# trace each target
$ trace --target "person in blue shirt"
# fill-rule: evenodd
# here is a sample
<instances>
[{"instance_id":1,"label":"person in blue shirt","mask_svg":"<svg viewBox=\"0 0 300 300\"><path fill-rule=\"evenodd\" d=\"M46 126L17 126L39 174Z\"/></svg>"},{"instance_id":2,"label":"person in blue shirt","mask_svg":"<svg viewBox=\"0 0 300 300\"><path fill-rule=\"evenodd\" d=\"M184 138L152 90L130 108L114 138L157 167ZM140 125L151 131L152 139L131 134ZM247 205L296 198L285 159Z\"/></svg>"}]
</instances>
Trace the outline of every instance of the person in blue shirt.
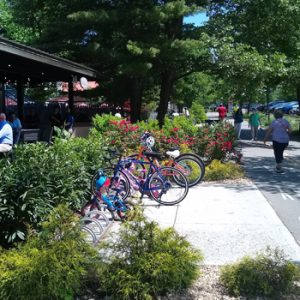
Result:
<instances>
[{"instance_id":1,"label":"person in blue shirt","mask_svg":"<svg viewBox=\"0 0 300 300\"><path fill-rule=\"evenodd\" d=\"M67 108L65 121L64 122L64 126L67 131L72 134L73 132L74 121L74 117L71 113L71 112L70 108Z\"/></svg>"},{"instance_id":2,"label":"person in blue shirt","mask_svg":"<svg viewBox=\"0 0 300 300\"><path fill-rule=\"evenodd\" d=\"M4 113L0 113L0 153L8 152L11 151L13 143L13 133L11 125L6 121L6 116Z\"/></svg>"},{"instance_id":3,"label":"person in blue shirt","mask_svg":"<svg viewBox=\"0 0 300 300\"><path fill-rule=\"evenodd\" d=\"M12 128L13 132L13 144L18 144L20 139L22 126L20 119L18 118L17 117L15 113L11 113L10 118L10 124Z\"/></svg>"}]
</instances>

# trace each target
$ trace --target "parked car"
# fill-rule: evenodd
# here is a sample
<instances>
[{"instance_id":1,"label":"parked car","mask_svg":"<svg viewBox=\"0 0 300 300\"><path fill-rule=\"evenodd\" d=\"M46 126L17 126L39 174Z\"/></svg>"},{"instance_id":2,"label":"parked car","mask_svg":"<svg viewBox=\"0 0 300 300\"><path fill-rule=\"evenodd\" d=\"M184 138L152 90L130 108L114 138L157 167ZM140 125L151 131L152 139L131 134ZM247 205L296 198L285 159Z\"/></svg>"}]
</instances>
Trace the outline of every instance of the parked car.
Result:
<instances>
[{"instance_id":1,"label":"parked car","mask_svg":"<svg viewBox=\"0 0 300 300\"><path fill-rule=\"evenodd\" d=\"M294 115L300 115L300 110L299 106L300 105L296 106L289 111L289 114Z\"/></svg>"},{"instance_id":2,"label":"parked car","mask_svg":"<svg viewBox=\"0 0 300 300\"><path fill-rule=\"evenodd\" d=\"M278 103L273 105L270 107L270 111L281 110L286 104L286 102L281 102L283 103Z\"/></svg>"},{"instance_id":3,"label":"parked car","mask_svg":"<svg viewBox=\"0 0 300 300\"><path fill-rule=\"evenodd\" d=\"M298 101L293 101L289 102L285 103L285 104L282 108L282 110L283 112L288 114L290 111L291 110L294 108L298 108L299 106Z\"/></svg>"},{"instance_id":4,"label":"parked car","mask_svg":"<svg viewBox=\"0 0 300 300\"><path fill-rule=\"evenodd\" d=\"M270 102L267 104L258 106L257 108L259 111L263 111L267 112L273 110L273 106L281 103L284 103L284 100L276 100L271 102Z\"/></svg>"}]
</instances>

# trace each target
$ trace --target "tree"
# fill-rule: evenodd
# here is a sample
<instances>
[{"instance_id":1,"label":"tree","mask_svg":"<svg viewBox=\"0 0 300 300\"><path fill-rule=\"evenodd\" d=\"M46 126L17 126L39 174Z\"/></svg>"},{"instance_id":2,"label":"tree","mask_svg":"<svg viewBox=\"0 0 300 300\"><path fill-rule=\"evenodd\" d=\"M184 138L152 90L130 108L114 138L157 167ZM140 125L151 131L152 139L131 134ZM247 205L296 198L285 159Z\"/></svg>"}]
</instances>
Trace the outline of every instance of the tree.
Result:
<instances>
[{"instance_id":1,"label":"tree","mask_svg":"<svg viewBox=\"0 0 300 300\"><path fill-rule=\"evenodd\" d=\"M167 1L136 0L128 1L90 1L70 0L62 2L57 0L44 1L12 0L15 17L19 23L32 29L36 36L35 45L46 48L51 51L88 64L101 69L105 82L120 76L127 79L132 106L132 115L133 121L139 118L139 113L145 86L149 86L149 77L152 84L161 86L160 91L159 119L162 124L173 85L176 80L199 69L203 70L209 54L205 46L205 36L195 32L195 28L183 25L183 17L196 11L206 1L185 1L181 0Z\"/></svg>"},{"instance_id":2,"label":"tree","mask_svg":"<svg viewBox=\"0 0 300 300\"><path fill-rule=\"evenodd\" d=\"M210 18L210 31L219 37L223 36L231 36L235 43L242 43L250 46L256 49L259 54L267 56L266 60L270 60L270 66L274 60L271 55L286 56L285 63L286 70L282 69L282 72L278 74L269 69L271 71L266 73L265 83L267 92L271 87L275 87L278 83L284 79L293 80L298 87L300 102L300 78L296 75L300 72L299 58L300 24L300 0L268 0L264 1L258 0L249 1L233 0L213 1L210 2L209 10ZM275 67L278 66L275 62Z\"/></svg>"},{"instance_id":3,"label":"tree","mask_svg":"<svg viewBox=\"0 0 300 300\"><path fill-rule=\"evenodd\" d=\"M26 43L31 39L32 35L32 31L28 28L19 25L15 23L13 16L13 11L9 1L4 0L0 0L0 35L4 36L11 39L21 42Z\"/></svg>"},{"instance_id":4,"label":"tree","mask_svg":"<svg viewBox=\"0 0 300 300\"><path fill-rule=\"evenodd\" d=\"M194 102L198 102L204 106L214 102L222 96L219 92L221 83L216 77L205 74L206 73L195 72L176 81L174 87L171 98L172 102L173 102L180 106L186 106L190 108Z\"/></svg>"}]
</instances>

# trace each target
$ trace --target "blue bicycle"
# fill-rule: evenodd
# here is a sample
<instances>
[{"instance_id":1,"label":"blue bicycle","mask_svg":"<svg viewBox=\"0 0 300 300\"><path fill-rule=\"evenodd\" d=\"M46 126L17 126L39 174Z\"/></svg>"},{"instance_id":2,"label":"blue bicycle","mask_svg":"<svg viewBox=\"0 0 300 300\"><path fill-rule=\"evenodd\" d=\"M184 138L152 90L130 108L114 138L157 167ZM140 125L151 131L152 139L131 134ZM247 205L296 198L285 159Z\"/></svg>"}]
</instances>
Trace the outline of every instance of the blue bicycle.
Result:
<instances>
[{"instance_id":1,"label":"blue bicycle","mask_svg":"<svg viewBox=\"0 0 300 300\"><path fill-rule=\"evenodd\" d=\"M88 211L96 209L100 211L106 210L109 211L113 219L119 219L123 220L126 219L129 212L132 208L133 204L128 201L125 202L120 195L122 192L121 188L116 189L115 186L111 189L111 181L115 181L115 178L111 178L106 175L101 169L97 173L97 178L95 181L95 191L90 201L83 207L82 211L84 211L83 215ZM117 214L118 218L116 218Z\"/></svg>"}]
</instances>

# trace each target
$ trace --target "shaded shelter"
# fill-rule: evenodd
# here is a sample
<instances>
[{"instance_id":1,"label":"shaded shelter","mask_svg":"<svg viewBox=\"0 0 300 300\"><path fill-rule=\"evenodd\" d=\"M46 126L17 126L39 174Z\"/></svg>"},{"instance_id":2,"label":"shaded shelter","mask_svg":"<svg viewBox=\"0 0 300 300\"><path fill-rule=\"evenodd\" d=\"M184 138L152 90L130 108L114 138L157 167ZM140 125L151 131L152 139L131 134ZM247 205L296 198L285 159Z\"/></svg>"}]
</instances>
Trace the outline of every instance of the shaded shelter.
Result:
<instances>
[{"instance_id":1,"label":"shaded shelter","mask_svg":"<svg viewBox=\"0 0 300 300\"><path fill-rule=\"evenodd\" d=\"M6 112L6 106L4 86L5 82L12 82L17 84L17 95L18 115L21 120L23 119L24 99L24 85L29 84L33 86L45 82L57 82L59 81L68 82L68 90L69 106L72 111L74 104L74 99L73 82L77 82L80 77L86 77L88 81L97 79L97 72L90 68L63 58L54 55L10 40L2 37L0 37L0 110Z\"/></svg>"}]
</instances>

